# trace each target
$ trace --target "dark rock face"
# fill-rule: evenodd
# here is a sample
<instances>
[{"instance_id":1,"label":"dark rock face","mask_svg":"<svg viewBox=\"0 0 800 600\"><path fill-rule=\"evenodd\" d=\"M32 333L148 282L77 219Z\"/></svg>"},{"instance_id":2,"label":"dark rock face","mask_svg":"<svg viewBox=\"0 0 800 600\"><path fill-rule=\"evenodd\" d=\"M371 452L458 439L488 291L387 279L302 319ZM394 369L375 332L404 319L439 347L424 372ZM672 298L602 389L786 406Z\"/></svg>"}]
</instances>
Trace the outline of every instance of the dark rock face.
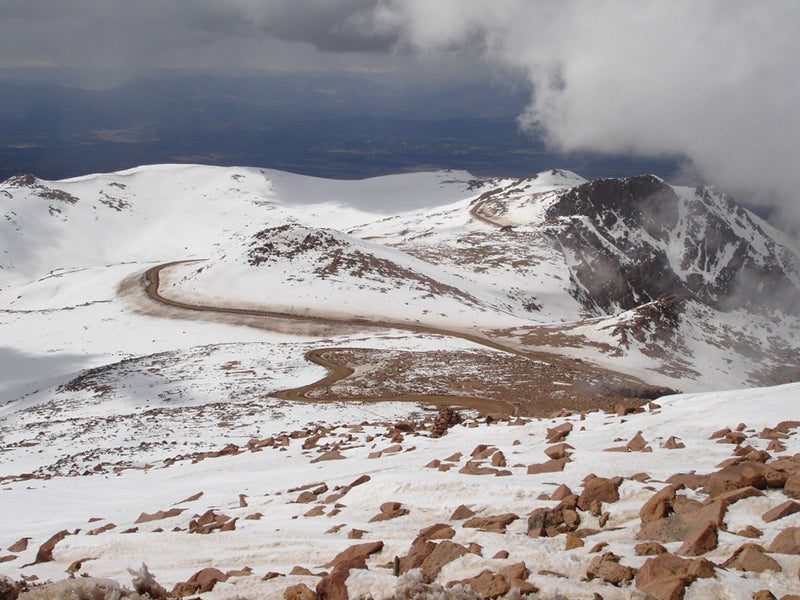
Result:
<instances>
[{"instance_id":1,"label":"dark rock face","mask_svg":"<svg viewBox=\"0 0 800 600\"><path fill-rule=\"evenodd\" d=\"M691 199L679 196L673 188L655 176L639 176L622 179L601 179L566 190L547 212L550 235L566 255L571 265L572 293L588 309L597 314L608 314L631 309L667 296L690 297L723 310L742 308L777 309L790 314L800 309L800 290L793 282L800 274L800 258L790 249L779 245L751 216L728 197L699 187Z\"/></svg>"}]
</instances>

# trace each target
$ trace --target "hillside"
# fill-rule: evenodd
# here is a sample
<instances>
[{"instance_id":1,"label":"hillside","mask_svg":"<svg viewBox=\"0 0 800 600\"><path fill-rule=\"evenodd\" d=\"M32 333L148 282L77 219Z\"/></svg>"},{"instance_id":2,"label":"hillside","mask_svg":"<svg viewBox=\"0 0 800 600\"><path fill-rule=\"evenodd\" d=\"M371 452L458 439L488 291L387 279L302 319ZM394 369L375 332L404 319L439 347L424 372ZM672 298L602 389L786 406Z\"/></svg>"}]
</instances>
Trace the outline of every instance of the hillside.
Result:
<instances>
[{"instance_id":1,"label":"hillside","mask_svg":"<svg viewBox=\"0 0 800 600\"><path fill-rule=\"evenodd\" d=\"M22 174L0 183L0 496L8 517L0 528L0 574L33 584L61 578L72 562L82 559L81 573L126 583L144 561L168 589L205 599L280 598L291 585L347 587L353 600L400 598L461 581L456 598L515 597L514 587L534 598L623 598L664 585L688 598L745 597L766 588L779 597L795 589L799 551L784 551L783 539L800 526L797 417L800 368L800 254L797 243L714 189L674 187L652 176L590 181L558 169L519 179L476 178L464 171L405 174L360 181L331 181L256 168L156 165L54 182ZM335 555L358 543L367 567L343 571ZM189 577L207 567L219 569L214 589L193 588ZM657 519L639 512L658 491L664 499ZM666 583L656 575L662 563L687 573ZM713 508L713 535L688 526L709 516ZM767 565L759 571L737 554L740 549ZM706 547L684 547L703 532Z\"/></svg>"}]
</instances>

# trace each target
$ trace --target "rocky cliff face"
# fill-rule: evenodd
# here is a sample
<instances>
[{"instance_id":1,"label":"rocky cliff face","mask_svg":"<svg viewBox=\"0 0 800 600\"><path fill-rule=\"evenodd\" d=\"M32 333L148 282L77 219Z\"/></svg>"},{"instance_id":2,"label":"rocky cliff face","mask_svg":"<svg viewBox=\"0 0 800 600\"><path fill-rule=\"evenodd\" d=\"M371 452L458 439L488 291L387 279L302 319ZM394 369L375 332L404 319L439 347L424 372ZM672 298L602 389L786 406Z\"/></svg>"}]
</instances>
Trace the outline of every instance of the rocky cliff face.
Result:
<instances>
[{"instance_id":1,"label":"rocky cliff face","mask_svg":"<svg viewBox=\"0 0 800 600\"><path fill-rule=\"evenodd\" d=\"M800 259L796 249L777 240L758 219L737 205L728 197L707 188L673 188L655 176L640 176L622 179L602 179L564 190L546 210L547 233L561 249L570 265L572 294L593 312L609 314L668 296L691 297L719 309L750 308L777 310L790 314L800 309Z\"/></svg>"}]
</instances>

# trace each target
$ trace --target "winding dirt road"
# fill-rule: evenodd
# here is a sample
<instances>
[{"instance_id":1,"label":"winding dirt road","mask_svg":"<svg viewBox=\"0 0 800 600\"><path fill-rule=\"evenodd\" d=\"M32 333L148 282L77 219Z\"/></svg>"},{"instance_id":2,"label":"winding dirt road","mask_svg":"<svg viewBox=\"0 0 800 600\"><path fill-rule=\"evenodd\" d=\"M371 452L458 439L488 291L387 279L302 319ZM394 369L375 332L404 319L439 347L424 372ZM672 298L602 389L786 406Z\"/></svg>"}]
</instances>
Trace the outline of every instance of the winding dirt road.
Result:
<instances>
[{"instance_id":1,"label":"winding dirt road","mask_svg":"<svg viewBox=\"0 0 800 600\"><path fill-rule=\"evenodd\" d=\"M260 318L285 319L302 323L313 323L322 325L406 330L410 332L439 335L463 339L480 345L535 361L540 361L573 370L580 364L580 370L585 371L588 379L603 380L604 376L620 379L620 375L560 355L538 351L524 350L478 335L462 331L426 326L403 322L372 320L361 318L338 319L330 316L312 315L301 315L277 311L194 304L172 299L162 295L159 289L161 272L175 265L199 261L176 261L151 267L144 275L145 293L153 301L174 308L187 311ZM458 406L475 409L484 414L500 414L513 415L519 412L518 407L511 403L501 400L458 395L401 394L367 398L359 397L357 401L401 401ZM273 395L286 400L321 401L307 397L309 393L322 388L327 388L353 374L353 369L326 357L324 353L338 350L334 348L319 348L306 353L306 359L327 369L326 376L311 384L278 392ZM641 381L622 376L633 385L642 385ZM535 388L537 382L531 382L531 389ZM349 400L343 396L334 400Z\"/></svg>"}]
</instances>

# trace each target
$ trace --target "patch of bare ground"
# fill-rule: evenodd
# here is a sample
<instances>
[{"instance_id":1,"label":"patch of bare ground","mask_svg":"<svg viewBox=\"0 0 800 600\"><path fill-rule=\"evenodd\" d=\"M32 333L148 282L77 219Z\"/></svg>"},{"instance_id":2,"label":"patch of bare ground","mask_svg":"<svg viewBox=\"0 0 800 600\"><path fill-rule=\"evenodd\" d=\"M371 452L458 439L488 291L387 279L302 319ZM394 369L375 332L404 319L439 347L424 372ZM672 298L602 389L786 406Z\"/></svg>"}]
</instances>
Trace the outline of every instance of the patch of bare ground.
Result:
<instances>
[{"instance_id":1,"label":"patch of bare ground","mask_svg":"<svg viewBox=\"0 0 800 600\"><path fill-rule=\"evenodd\" d=\"M473 407L486 412L512 413L527 416L545 416L562 409L577 411L599 408L610 409L624 399L643 404L647 398L657 396L661 390L644 386L634 379L608 372L577 361L548 356L548 361L488 351L441 351L416 352L370 349L329 348L311 351L306 358L329 368L328 376L312 384L278 394L281 398L321 401L355 400L360 401L397 400L426 401Z\"/></svg>"}]
</instances>

